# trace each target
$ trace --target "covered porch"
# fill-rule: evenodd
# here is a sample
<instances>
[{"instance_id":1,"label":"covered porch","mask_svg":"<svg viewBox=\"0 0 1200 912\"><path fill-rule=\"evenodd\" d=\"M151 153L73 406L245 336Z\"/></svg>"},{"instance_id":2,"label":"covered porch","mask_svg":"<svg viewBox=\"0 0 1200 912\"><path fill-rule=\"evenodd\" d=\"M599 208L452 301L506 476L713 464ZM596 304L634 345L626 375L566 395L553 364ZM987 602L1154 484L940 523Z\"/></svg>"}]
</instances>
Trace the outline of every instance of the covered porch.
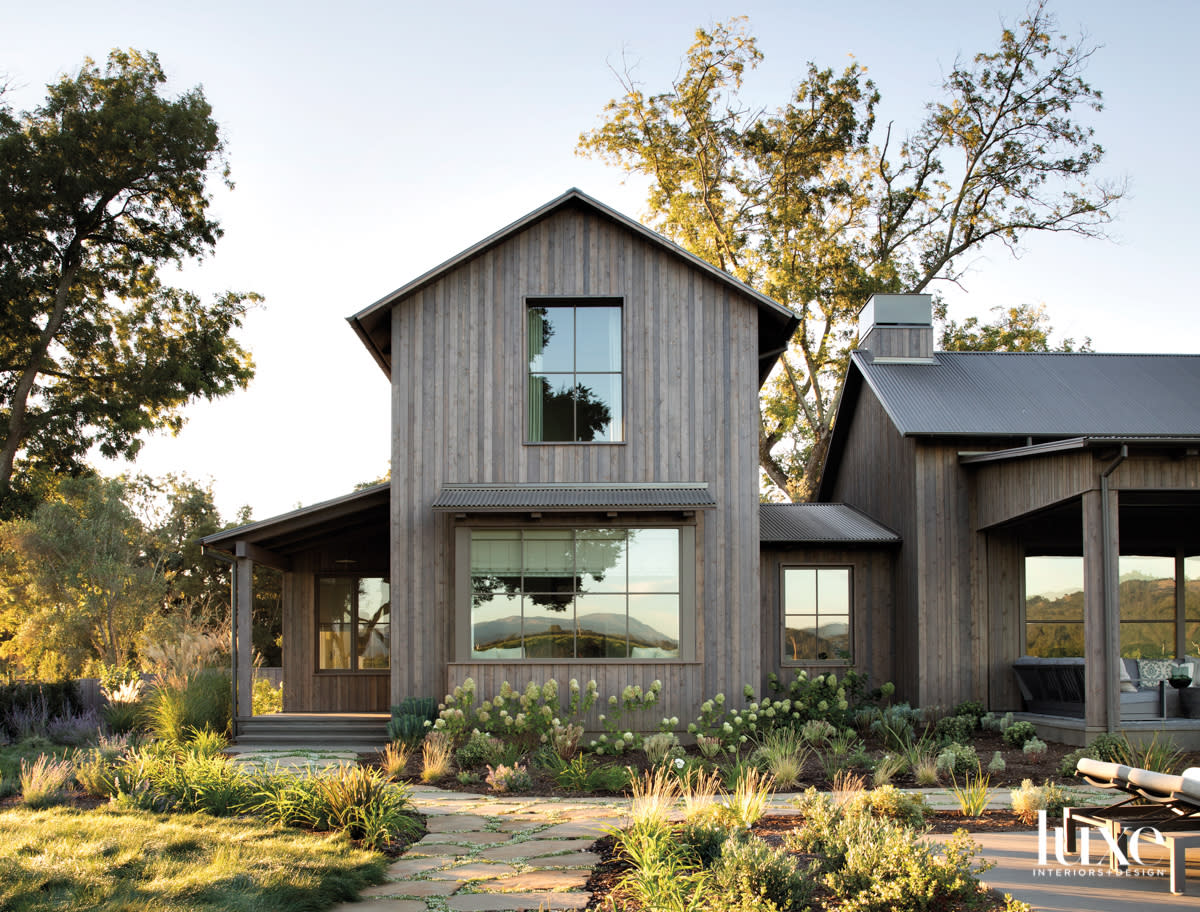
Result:
<instances>
[{"instance_id":1,"label":"covered porch","mask_svg":"<svg viewBox=\"0 0 1200 912\"><path fill-rule=\"evenodd\" d=\"M1184 671L1200 678L1200 455L1197 439L1148 440L1079 438L991 453L961 454L960 461L975 468L975 511L981 592L987 603L989 701L992 709L1021 711L1045 735L1081 745L1102 732L1122 731L1139 738L1167 731L1180 746L1200 747L1200 688L1181 686Z\"/></svg>"},{"instance_id":2,"label":"covered porch","mask_svg":"<svg viewBox=\"0 0 1200 912\"><path fill-rule=\"evenodd\" d=\"M234 565L232 594L234 731L236 741L267 739L280 743L302 740L344 743L383 743L390 704L395 660L391 632L389 544L389 484L379 484L327 502L209 536L202 543L207 552L222 555ZM276 569L282 575L282 627L283 713L254 717L252 698L254 652L252 645L251 608L255 597L254 570L258 564Z\"/></svg>"}]
</instances>

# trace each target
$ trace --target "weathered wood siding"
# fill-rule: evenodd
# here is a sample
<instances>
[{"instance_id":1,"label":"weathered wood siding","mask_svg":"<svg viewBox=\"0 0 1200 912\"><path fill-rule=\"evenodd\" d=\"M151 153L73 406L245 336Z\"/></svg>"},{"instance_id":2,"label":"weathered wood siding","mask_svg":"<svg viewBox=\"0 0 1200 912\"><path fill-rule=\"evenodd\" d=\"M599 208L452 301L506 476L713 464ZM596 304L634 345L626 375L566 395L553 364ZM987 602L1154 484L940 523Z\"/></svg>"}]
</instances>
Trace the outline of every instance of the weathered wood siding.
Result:
<instances>
[{"instance_id":1,"label":"weathered wood siding","mask_svg":"<svg viewBox=\"0 0 1200 912\"><path fill-rule=\"evenodd\" d=\"M830 500L855 506L899 533L903 541L895 555L894 679L898 699L919 700L918 633L923 622L918 612L917 583L915 560L917 546L915 504L916 442L900 435L870 388L863 383L853 414L839 419L851 421L841 463L826 470L836 472Z\"/></svg>"},{"instance_id":2,"label":"weathered wood siding","mask_svg":"<svg viewBox=\"0 0 1200 912\"><path fill-rule=\"evenodd\" d=\"M448 686L447 666L453 659L453 519L433 514L431 504L443 483L707 481L718 503L703 521L703 558L697 570L699 684L682 665L664 665L664 684L695 694L734 689L762 679L758 585L757 436L757 311L753 302L600 216L564 208L395 304L392 321L392 490L393 696L443 694ZM525 301L526 295L615 296L623 297L624 444L525 445ZM514 680L528 675L531 664L500 663L494 674Z\"/></svg>"},{"instance_id":3,"label":"weathered wood siding","mask_svg":"<svg viewBox=\"0 0 1200 912\"><path fill-rule=\"evenodd\" d=\"M1025 620L1023 578L1024 549L1015 537L997 532L984 534L980 550L984 564L979 568L977 579L981 586L987 612L988 645L987 694L985 705L995 712L1018 711L1023 707L1012 664L1023 652Z\"/></svg>"},{"instance_id":4,"label":"weathered wood siding","mask_svg":"<svg viewBox=\"0 0 1200 912\"><path fill-rule=\"evenodd\" d=\"M986 528L1077 496L1097 484L1097 471L1092 451L1076 451L984 464L977 467L964 467L960 470L972 477L976 493L976 523L978 528Z\"/></svg>"},{"instance_id":5,"label":"weathered wood siding","mask_svg":"<svg viewBox=\"0 0 1200 912\"><path fill-rule=\"evenodd\" d=\"M813 548L780 550L764 547L761 553L761 590L763 625L762 652L766 669L778 673L781 679L790 679L797 668L806 668L812 674L849 667L867 675L872 687L895 679L894 614L895 562L893 549L845 549ZM788 664L785 668L782 658L782 628L783 622L782 567L807 565L848 566L852 568L851 638L853 662L839 667L824 662L808 666Z\"/></svg>"},{"instance_id":6,"label":"weathered wood siding","mask_svg":"<svg viewBox=\"0 0 1200 912\"><path fill-rule=\"evenodd\" d=\"M390 705L390 674L386 672L317 671L316 593L318 577L324 573L346 572L347 566L336 563L340 559L357 561L352 570L364 576L385 576L387 572L387 542L382 533L366 537L345 538L321 548L298 553L292 559L292 571L283 574L283 682L283 712L386 712Z\"/></svg>"}]
</instances>

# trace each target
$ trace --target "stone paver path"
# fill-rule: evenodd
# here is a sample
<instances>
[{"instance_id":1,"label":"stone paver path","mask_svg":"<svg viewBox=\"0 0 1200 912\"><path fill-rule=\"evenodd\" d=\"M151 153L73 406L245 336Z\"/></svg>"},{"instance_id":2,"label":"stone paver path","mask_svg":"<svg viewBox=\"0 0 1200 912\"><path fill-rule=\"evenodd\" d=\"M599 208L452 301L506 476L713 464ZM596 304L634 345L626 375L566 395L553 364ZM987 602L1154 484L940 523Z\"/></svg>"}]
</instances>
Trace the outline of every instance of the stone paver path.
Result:
<instances>
[{"instance_id":1,"label":"stone paver path","mask_svg":"<svg viewBox=\"0 0 1200 912\"><path fill-rule=\"evenodd\" d=\"M428 819L427 834L389 867L386 882L362 891L362 901L339 905L333 912L514 912L583 909L591 897L584 887L599 857L589 850L592 843L610 829L621 826L628 812L629 800L617 798L575 799L487 796L452 792L421 786L413 788L414 805ZM934 808L957 808L957 800L944 789L921 790ZM795 795L783 793L770 796L768 814L796 814L790 803ZM989 807L1010 807L1008 789L995 789ZM1082 805L1095 790L1072 788L1073 797Z\"/></svg>"}]
</instances>

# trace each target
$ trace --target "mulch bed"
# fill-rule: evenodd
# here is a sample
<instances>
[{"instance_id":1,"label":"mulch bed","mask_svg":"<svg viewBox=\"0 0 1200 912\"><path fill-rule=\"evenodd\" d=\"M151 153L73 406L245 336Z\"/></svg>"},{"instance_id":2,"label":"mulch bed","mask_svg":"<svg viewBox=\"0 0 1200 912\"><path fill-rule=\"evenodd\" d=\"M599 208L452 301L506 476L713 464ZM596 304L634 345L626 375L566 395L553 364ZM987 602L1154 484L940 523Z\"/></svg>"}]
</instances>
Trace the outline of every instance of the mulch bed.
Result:
<instances>
[{"instance_id":1,"label":"mulch bed","mask_svg":"<svg viewBox=\"0 0 1200 912\"><path fill-rule=\"evenodd\" d=\"M601 858L584 888L593 894L585 909L608 912L637 912L636 907L616 903L613 892L622 878L631 868L630 863L618 854L614 837L608 835L596 841L591 850ZM988 810L981 817L965 818L957 812L941 811L932 813L927 820L929 832L937 834L950 834L965 828L969 833L1027 831L1031 828L1021 822L1010 810ZM802 822L802 818L794 815L769 815L763 817L752 829L753 834L773 846L782 847L785 835ZM817 857L800 853L791 853L802 865ZM992 894L997 908L1003 908L1003 899L997 894Z\"/></svg>"}]
</instances>

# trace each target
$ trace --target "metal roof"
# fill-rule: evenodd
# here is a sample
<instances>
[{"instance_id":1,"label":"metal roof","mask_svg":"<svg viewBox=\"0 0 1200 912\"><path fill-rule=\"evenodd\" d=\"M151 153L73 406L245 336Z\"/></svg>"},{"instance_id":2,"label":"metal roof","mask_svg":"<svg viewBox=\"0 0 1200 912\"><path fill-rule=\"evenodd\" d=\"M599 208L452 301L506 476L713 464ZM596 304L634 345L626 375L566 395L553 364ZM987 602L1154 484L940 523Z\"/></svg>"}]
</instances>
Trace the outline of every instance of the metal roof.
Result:
<instances>
[{"instance_id":1,"label":"metal roof","mask_svg":"<svg viewBox=\"0 0 1200 912\"><path fill-rule=\"evenodd\" d=\"M759 384L763 384L779 356L785 349L800 320L792 311L720 269L694 255L656 232L577 189L571 188L561 195L459 253L346 319L385 373L390 377L391 363L391 311L393 306L453 270L539 221L568 206L581 207L607 218L645 240L682 259L735 292L751 300L757 307L759 318Z\"/></svg>"},{"instance_id":2,"label":"metal roof","mask_svg":"<svg viewBox=\"0 0 1200 912\"><path fill-rule=\"evenodd\" d=\"M819 544L898 544L901 540L897 533L877 522L855 508L839 503L795 503L783 504L767 503L760 505L760 542L766 543Z\"/></svg>"},{"instance_id":3,"label":"metal roof","mask_svg":"<svg viewBox=\"0 0 1200 912\"><path fill-rule=\"evenodd\" d=\"M1200 437L1200 355L997 352L937 352L933 363L916 364L872 360L870 353L854 352L852 363L875 393L897 429L904 435L1079 437Z\"/></svg>"},{"instance_id":4,"label":"metal roof","mask_svg":"<svg viewBox=\"0 0 1200 912\"><path fill-rule=\"evenodd\" d=\"M583 509L694 509L715 507L716 502L705 483L679 483L675 484L448 484L443 486L433 504L433 510L453 512L534 510L543 511Z\"/></svg>"}]
</instances>

